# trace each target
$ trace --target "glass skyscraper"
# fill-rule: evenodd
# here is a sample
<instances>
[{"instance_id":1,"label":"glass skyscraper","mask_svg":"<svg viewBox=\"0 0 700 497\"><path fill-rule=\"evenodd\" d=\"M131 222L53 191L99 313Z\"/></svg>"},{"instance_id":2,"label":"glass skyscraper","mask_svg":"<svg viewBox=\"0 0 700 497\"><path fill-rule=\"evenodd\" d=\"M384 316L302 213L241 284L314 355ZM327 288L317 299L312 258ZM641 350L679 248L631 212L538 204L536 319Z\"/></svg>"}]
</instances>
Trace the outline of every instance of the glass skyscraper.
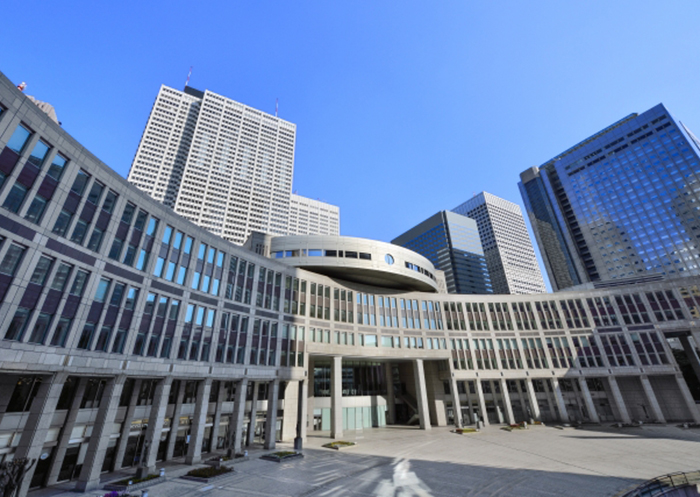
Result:
<instances>
[{"instance_id":1,"label":"glass skyscraper","mask_svg":"<svg viewBox=\"0 0 700 497\"><path fill-rule=\"evenodd\" d=\"M393 240L392 243L408 248L422 255L431 261L437 269L444 270L448 293L481 294L494 293L489 275L476 221L465 216L450 211L441 211L416 226Z\"/></svg>"},{"instance_id":2,"label":"glass skyscraper","mask_svg":"<svg viewBox=\"0 0 700 497\"><path fill-rule=\"evenodd\" d=\"M521 174L520 188L553 288L560 289L588 282L606 281L647 276L657 274L672 276L700 274L698 267L700 228L700 142L681 122L674 119L664 105L660 104L641 114L631 114L574 146L539 167L530 168Z\"/></svg>"}]
</instances>

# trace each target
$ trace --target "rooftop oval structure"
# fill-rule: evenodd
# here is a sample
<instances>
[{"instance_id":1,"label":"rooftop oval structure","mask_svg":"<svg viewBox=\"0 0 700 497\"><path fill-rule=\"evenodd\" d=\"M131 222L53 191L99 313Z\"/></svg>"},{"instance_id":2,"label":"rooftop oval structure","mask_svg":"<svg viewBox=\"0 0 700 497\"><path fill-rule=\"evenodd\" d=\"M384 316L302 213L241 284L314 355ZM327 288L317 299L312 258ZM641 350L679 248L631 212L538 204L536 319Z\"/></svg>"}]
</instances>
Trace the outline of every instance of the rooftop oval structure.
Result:
<instances>
[{"instance_id":1,"label":"rooftop oval structure","mask_svg":"<svg viewBox=\"0 0 700 497\"><path fill-rule=\"evenodd\" d=\"M408 249L389 243L361 238L338 236L297 235L274 237L270 245L270 257L292 266L348 281L388 288L433 292L438 292L439 287L434 266L428 259Z\"/></svg>"}]
</instances>

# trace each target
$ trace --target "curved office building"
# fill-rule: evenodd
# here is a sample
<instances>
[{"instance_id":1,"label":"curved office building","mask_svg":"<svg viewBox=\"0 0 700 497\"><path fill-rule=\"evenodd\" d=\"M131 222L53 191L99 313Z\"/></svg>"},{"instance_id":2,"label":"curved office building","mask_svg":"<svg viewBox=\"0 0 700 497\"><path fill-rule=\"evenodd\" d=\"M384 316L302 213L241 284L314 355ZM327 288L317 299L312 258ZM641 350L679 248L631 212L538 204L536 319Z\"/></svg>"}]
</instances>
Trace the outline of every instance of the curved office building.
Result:
<instances>
[{"instance_id":1,"label":"curved office building","mask_svg":"<svg viewBox=\"0 0 700 497\"><path fill-rule=\"evenodd\" d=\"M338 438L352 430L388 424L418 424L425 429L463 423L510 423L532 419L567 422L700 421L690 374L677 364L677 356L699 370L693 344L700 340L700 278L695 277L541 295L454 295L439 291L432 268L418 256L386 244L343 238L286 237L274 243L273 252L284 251L282 258L264 257L225 241L183 219L133 186L93 156L2 76L0 78L0 462L24 456L38 459L20 491L70 480L81 490L97 488L101 473L143 464L154 471L158 462L178 457L195 464L214 449L241 451L247 444L263 443L268 447L318 429ZM396 275L387 270L386 254L393 256ZM308 253L324 249L323 256Z\"/></svg>"}]
</instances>

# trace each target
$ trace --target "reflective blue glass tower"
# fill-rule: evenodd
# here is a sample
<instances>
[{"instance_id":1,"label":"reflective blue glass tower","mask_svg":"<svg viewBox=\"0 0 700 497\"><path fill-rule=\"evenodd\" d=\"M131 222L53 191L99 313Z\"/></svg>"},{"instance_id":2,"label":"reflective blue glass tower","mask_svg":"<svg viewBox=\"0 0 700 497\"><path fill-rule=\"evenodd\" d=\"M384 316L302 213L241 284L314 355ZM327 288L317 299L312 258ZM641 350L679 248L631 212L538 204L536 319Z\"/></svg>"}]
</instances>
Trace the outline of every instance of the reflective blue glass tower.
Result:
<instances>
[{"instance_id":1,"label":"reflective blue glass tower","mask_svg":"<svg viewBox=\"0 0 700 497\"><path fill-rule=\"evenodd\" d=\"M660 104L641 114L631 114L567 150L539 167L530 168L521 174L520 188L553 288L560 289L583 283L645 277L657 274L673 276L688 274L699 275L700 239L700 142L681 122L674 119L664 105Z\"/></svg>"},{"instance_id":2,"label":"reflective blue glass tower","mask_svg":"<svg viewBox=\"0 0 700 497\"><path fill-rule=\"evenodd\" d=\"M438 268L444 271L448 293L481 294L494 293L489 275L476 221L465 216L442 210L393 240L392 243L408 248L426 257Z\"/></svg>"}]
</instances>

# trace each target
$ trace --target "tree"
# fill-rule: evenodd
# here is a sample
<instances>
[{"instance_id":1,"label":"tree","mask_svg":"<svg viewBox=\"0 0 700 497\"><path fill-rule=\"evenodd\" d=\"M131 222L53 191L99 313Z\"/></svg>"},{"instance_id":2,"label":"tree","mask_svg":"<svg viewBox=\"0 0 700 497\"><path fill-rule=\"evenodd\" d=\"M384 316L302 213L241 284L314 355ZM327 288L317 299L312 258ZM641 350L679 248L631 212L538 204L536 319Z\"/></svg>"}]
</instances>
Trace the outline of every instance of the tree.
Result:
<instances>
[{"instance_id":1,"label":"tree","mask_svg":"<svg viewBox=\"0 0 700 497\"><path fill-rule=\"evenodd\" d=\"M18 488L20 487L26 474L36 462L36 459L21 458L17 458L10 461L0 463L0 497L14 497Z\"/></svg>"}]
</instances>

